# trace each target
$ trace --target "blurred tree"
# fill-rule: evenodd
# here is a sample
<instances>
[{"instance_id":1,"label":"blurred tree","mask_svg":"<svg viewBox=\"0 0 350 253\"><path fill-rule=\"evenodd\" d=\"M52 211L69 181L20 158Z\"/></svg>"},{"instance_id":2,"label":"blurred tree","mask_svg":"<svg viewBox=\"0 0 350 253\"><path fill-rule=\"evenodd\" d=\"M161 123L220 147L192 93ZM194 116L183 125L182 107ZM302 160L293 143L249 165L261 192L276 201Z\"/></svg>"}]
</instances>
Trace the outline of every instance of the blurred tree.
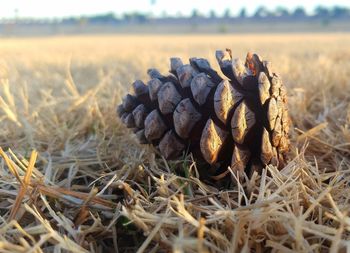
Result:
<instances>
[{"instance_id":1,"label":"blurred tree","mask_svg":"<svg viewBox=\"0 0 350 253\"><path fill-rule=\"evenodd\" d=\"M216 12L214 10L210 10L209 17L212 19L217 17Z\"/></svg>"},{"instance_id":2,"label":"blurred tree","mask_svg":"<svg viewBox=\"0 0 350 253\"><path fill-rule=\"evenodd\" d=\"M304 18L306 17L306 13L304 8L302 7L297 7L294 11L292 15L294 18Z\"/></svg>"},{"instance_id":3,"label":"blurred tree","mask_svg":"<svg viewBox=\"0 0 350 253\"><path fill-rule=\"evenodd\" d=\"M164 18L168 18L169 17L167 11L165 10L163 10L161 14L161 17Z\"/></svg>"},{"instance_id":4,"label":"blurred tree","mask_svg":"<svg viewBox=\"0 0 350 253\"><path fill-rule=\"evenodd\" d=\"M239 16L239 18L246 18L247 14L246 13L246 8L242 8L240 11Z\"/></svg>"},{"instance_id":5,"label":"blurred tree","mask_svg":"<svg viewBox=\"0 0 350 253\"><path fill-rule=\"evenodd\" d=\"M16 8L14 11L14 17L15 23L18 23L19 17L19 10Z\"/></svg>"},{"instance_id":6,"label":"blurred tree","mask_svg":"<svg viewBox=\"0 0 350 253\"><path fill-rule=\"evenodd\" d=\"M200 21L198 19L200 16L200 14L198 10L197 9L193 9L192 12L190 19L191 19L190 24L191 22L191 32L196 32L198 28L199 25L198 24Z\"/></svg>"},{"instance_id":7,"label":"blurred tree","mask_svg":"<svg viewBox=\"0 0 350 253\"><path fill-rule=\"evenodd\" d=\"M117 21L116 17L115 17L114 13L111 12L109 13L98 15L93 16L86 18L87 17L83 18L88 20L87 21L83 21L81 18L79 21L79 23L83 22L96 23L113 23Z\"/></svg>"},{"instance_id":8,"label":"blurred tree","mask_svg":"<svg viewBox=\"0 0 350 253\"><path fill-rule=\"evenodd\" d=\"M123 15L123 19L127 22L146 23L144 22L146 22L150 19L149 18L146 14L135 12L133 13L126 13Z\"/></svg>"},{"instance_id":9,"label":"blurred tree","mask_svg":"<svg viewBox=\"0 0 350 253\"><path fill-rule=\"evenodd\" d=\"M335 18L339 18L350 17L350 10L348 8L337 6L335 6L332 11L332 16Z\"/></svg>"},{"instance_id":10,"label":"blurred tree","mask_svg":"<svg viewBox=\"0 0 350 253\"><path fill-rule=\"evenodd\" d=\"M263 18L269 16L270 13L269 12L265 6L261 6L257 8L254 15L255 18Z\"/></svg>"},{"instance_id":11,"label":"blurred tree","mask_svg":"<svg viewBox=\"0 0 350 253\"><path fill-rule=\"evenodd\" d=\"M200 15L198 10L197 9L193 9L191 14L191 18L198 18Z\"/></svg>"},{"instance_id":12,"label":"blurred tree","mask_svg":"<svg viewBox=\"0 0 350 253\"><path fill-rule=\"evenodd\" d=\"M290 14L288 10L287 8L286 10L286 8L282 6L278 6L278 8L277 6L274 12L275 16L280 17L288 17Z\"/></svg>"},{"instance_id":13,"label":"blurred tree","mask_svg":"<svg viewBox=\"0 0 350 253\"><path fill-rule=\"evenodd\" d=\"M224 18L230 18L231 16L231 10L228 8L226 8L224 12Z\"/></svg>"},{"instance_id":14,"label":"blurred tree","mask_svg":"<svg viewBox=\"0 0 350 253\"><path fill-rule=\"evenodd\" d=\"M324 18L328 18L330 15L330 10L327 8L323 6L317 6L314 11L315 12L315 16L317 17Z\"/></svg>"},{"instance_id":15,"label":"blurred tree","mask_svg":"<svg viewBox=\"0 0 350 253\"><path fill-rule=\"evenodd\" d=\"M61 20L62 24L75 24L79 23L79 19L75 17L68 17L70 18L65 18Z\"/></svg>"},{"instance_id":16,"label":"blurred tree","mask_svg":"<svg viewBox=\"0 0 350 253\"><path fill-rule=\"evenodd\" d=\"M331 13L329 9L325 7L321 6L317 6L314 11L315 13L315 17L319 18L322 26L328 26L330 23Z\"/></svg>"}]
</instances>

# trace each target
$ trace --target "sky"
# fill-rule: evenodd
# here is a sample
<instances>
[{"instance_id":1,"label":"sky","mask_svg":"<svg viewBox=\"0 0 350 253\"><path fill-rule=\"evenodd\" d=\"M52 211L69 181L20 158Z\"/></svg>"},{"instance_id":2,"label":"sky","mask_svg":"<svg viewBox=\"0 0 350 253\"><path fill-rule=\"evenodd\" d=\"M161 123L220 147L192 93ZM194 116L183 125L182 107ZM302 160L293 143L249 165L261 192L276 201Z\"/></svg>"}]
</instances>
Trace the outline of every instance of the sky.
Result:
<instances>
[{"instance_id":1,"label":"sky","mask_svg":"<svg viewBox=\"0 0 350 253\"><path fill-rule=\"evenodd\" d=\"M110 12L120 15L127 12L142 12L151 13L156 16L160 16L165 13L169 15L190 15L193 9L197 9L200 13L207 14L213 9L219 15L223 13L228 8L232 14L238 14L243 7L247 10L248 14L252 14L257 7L263 5L272 10L278 6L283 6L289 9L293 9L299 6L304 7L310 14L314 8L319 5L328 6L338 5L343 6L350 7L350 0L286 0L209 0L58 0L54 1L48 0L0 0L0 18L12 18L16 15L19 17L44 18L57 18L73 16L78 16L100 14Z\"/></svg>"}]
</instances>

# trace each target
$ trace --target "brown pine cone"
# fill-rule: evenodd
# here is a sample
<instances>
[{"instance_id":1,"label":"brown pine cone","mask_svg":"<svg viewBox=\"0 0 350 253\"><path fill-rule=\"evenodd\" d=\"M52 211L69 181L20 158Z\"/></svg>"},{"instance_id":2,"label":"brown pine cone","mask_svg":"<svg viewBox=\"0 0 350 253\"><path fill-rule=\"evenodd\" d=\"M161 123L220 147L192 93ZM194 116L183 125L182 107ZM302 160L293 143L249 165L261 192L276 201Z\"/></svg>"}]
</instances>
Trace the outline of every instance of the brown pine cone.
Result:
<instances>
[{"instance_id":1,"label":"brown pine cone","mask_svg":"<svg viewBox=\"0 0 350 253\"><path fill-rule=\"evenodd\" d=\"M183 64L180 58L171 58L170 75L162 75L155 69L148 70L149 80L146 84L140 80L133 82L134 95L127 94L123 99L122 104L118 106L117 112L123 123L129 128L133 128L141 144L150 143L157 147L162 155L167 159L179 158L185 151L191 151L198 162L205 161L200 167L200 174L202 178L207 179L222 180L228 176L228 165L235 173L245 171L249 176L255 171L260 171L265 165L270 164L280 167L284 164L289 147L288 131L290 122L286 105L286 91L279 76L272 70L270 62L264 61L257 55L248 53L245 64L239 59L232 59L231 50L217 51L216 57L223 73L228 79L224 79L212 68L207 60L202 58L190 58L190 64Z\"/></svg>"}]
</instances>

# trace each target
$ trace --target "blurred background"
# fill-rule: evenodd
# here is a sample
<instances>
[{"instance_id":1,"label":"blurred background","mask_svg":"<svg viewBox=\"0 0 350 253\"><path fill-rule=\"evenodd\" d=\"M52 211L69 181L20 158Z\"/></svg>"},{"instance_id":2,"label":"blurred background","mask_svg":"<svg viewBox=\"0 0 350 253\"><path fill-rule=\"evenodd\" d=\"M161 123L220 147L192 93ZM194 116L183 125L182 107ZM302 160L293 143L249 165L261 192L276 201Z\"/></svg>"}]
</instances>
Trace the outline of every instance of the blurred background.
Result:
<instances>
[{"instance_id":1,"label":"blurred background","mask_svg":"<svg viewBox=\"0 0 350 253\"><path fill-rule=\"evenodd\" d=\"M341 32L350 30L350 1L345 0L327 1L304 0L282 1L275 0L261 1L256 0L244 1L232 1L228 0L212 1L204 1L196 0L192 1L180 0L176 1L162 0L131 0L127 1L115 0L101 0L97 1L75 0L48 1L42 0L34 0L28 1L20 0L2 1L0 3L0 36L30 36L80 34L142 33L173 34L205 33L226 34L234 33L309 32Z\"/></svg>"}]
</instances>

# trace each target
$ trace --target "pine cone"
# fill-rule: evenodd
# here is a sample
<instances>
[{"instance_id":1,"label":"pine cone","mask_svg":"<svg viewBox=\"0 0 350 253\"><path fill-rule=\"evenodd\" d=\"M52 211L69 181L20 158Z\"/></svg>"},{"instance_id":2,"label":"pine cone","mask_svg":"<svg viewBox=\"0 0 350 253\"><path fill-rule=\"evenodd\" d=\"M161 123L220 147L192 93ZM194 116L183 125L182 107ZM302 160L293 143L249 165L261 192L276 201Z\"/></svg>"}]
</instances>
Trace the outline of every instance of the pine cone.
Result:
<instances>
[{"instance_id":1,"label":"pine cone","mask_svg":"<svg viewBox=\"0 0 350 253\"><path fill-rule=\"evenodd\" d=\"M245 64L239 59L232 59L231 50L217 51L216 56L222 72L229 79L224 79L212 68L207 60L202 58L193 58L189 60L190 64L183 64L180 58L171 58L170 74L165 76L155 69L147 70L151 80L146 84L140 80L133 82L134 95L127 94L123 99L122 104L118 106L117 112L123 123L129 128L133 128L141 144L150 143L157 147L162 155L167 159L179 158L185 151L191 151L198 162L204 161L201 166L200 174L202 178L220 180L228 176L228 165L236 173L245 171L249 176L255 171L260 171L265 165L270 164L280 167L284 164L289 147L288 133L289 129L289 118L286 106L286 91L279 76L272 70L270 62L264 61L257 55L248 53Z\"/></svg>"}]
</instances>

